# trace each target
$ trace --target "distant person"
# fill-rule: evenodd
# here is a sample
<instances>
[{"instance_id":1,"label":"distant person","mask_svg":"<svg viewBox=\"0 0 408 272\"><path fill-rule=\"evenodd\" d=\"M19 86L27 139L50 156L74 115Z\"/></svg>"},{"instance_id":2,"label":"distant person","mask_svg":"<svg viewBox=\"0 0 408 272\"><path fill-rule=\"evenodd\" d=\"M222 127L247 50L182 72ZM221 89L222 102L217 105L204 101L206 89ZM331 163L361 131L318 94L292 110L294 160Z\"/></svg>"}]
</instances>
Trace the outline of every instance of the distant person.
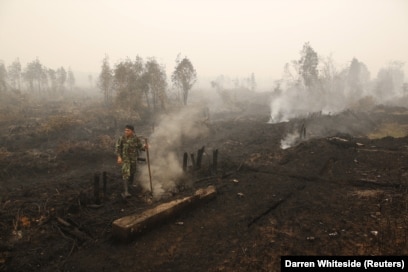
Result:
<instances>
[{"instance_id":1,"label":"distant person","mask_svg":"<svg viewBox=\"0 0 408 272\"><path fill-rule=\"evenodd\" d=\"M124 130L124 134L117 140L116 144L115 149L117 156L117 163L122 166L121 173L122 171L122 177L124 184L124 192L122 193L122 197L126 198L131 196L128 189L129 185L133 185L134 179L136 172L137 160L139 153L147 148L136 135L134 129L133 125L126 125Z\"/></svg>"}]
</instances>

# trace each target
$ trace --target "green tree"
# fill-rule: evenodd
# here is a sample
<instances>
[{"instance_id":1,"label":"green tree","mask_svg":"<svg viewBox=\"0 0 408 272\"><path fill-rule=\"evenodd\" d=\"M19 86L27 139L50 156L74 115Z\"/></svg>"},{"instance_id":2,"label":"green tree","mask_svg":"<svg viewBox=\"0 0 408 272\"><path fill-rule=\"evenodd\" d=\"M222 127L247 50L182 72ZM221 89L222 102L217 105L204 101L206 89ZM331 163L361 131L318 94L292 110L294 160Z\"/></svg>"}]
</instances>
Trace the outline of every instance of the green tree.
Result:
<instances>
[{"instance_id":1,"label":"green tree","mask_svg":"<svg viewBox=\"0 0 408 272\"><path fill-rule=\"evenodd\" d=\"M251 73L250 82L249 80L250 89L251 91L255 91L257 87L257 84L255 78L255 74L253 73Z\"/></svg>"},{"instance_id":2,"label":"green tree","mask_svg":"<svg viewBox=\"0 0 408 272\"><path fill-rule=\"evenodd\" d=\"M319 63L318 56L314 49L310 46L309 42L308 42L303 45L302 51L300 52L301 56L300 60L298 61L299 67L299 73L302 79L303 79L304 85L308 88L310 88L316 84L318 80L318 71L317 67Z\"/></svg>"},{"instance_id":3,"label":"green tree","mask_svg":"<svg viewBox=\"0 0 408 272\"><path fill-rule=\"evenodd\" d=\"M114 83L116 92L118 92L118 96L119 95L128 91L128 86L130 81L130 77L131 77L133 72L132 70L133 64L128 58L126 61L118 63L115 67L113 71Z\"/></svg>"},{"instance_id":4,"label":"green tree","mask_svg":"<svg viewBox=\"0 0 408 272\"><path fill-rule=\"evenodd\" d=\"M387 67L380 69L377 76L377 80L375 88L375 93L380 99L384 99L389 98L395 96L399 96L403 95L403 91L404 73L403 69L404 63L402 62L395 61L390 63Z\"/></svg>"},{"instance_id":5,"label":"green tree","mask_svg":"<svg viewBox=\"0 0 408 272\"><path fill-rule=\"evenodd\" d=\"M112 96L112 90L113 78L112 71L109 64L109 58L106 54L102 62L101 71L99 76L98 85L99 88L102 92L104 96L104 101L106 105L107 105L111 104Z\"/></svg>"},{"instance_id":6,"label":"green tree","mask_svg":"<svg viewBox=\"0 0 408 272\"><path fill-rule=\"evenodd\" d=\"M22 77L24 81L28 86L29 91L33 92L34 90L34 86L35 76L34 67L32 63L28 63L22 74Z\"/></svg>"},{"instance_id":7,"label":"green tree","mask_svg":"<svg viewBox=\"0 0 408 272\"><path fill-rule=\"evenodd\" d=\"M132 99L133 106L137 109L144 108L143 101L143 97L144 97L146 105L149 110L151 109L149 101L149 89L150 91L149 82L149 75L145 64L143 60L140 56L136 56L134 63L133 61L132 72L133 70L132 76L130 79L130 87L133 89L132 94L133 100Z\"/></svg>"},{"instance_id":8,"label":"green tree","mask_svg":"<svg viewBox=\"0 0 408 272\"><path fill-rule=\"evenodd\" d=\"M75 85L75 77L70 67L69 66L67 77L67 83L69 87L71 92L72 92L73 88Z\"/></svg>"},{"instance_id":9,"label":"green tree","mask_svg":"<svg viewBox=\"0 0 408 272\"><path fill-rule=\"evenodd\" d=\"M174 71L172 75L172 81L175 86L180 90L182 91L183 103L185 105L187 105L187 101L189 93L192 87L195 83L197 79L197 76L196 71L193 66L190 60L186 57L180 61L177 58L176 62L176 66Z\"/></svg>"},{"instance_id":10,"label":"green tree","mask_svg":"<svg viewBox=\"0 0 408 272\"><path fill-rule=\"evenodd\" d=\"M88 81L90 85L90 89L94 88L93 87L93 76L94 75L90 74L88 76Z\"/></svg>"},{"instance_id":11,"label":"green tree","mask_svg":"<svg viewBox=\"0 0 408 272\"><path fill-rule=\"evenodd\" d=\"M47 71L51 86L50 87L50 93L54 95L57 93L58 84L57 81L56 71L52 69L48 69Z\"/></svg>"},{"instance_id":12,"label":"green tree","mask_svg":"<svg viewBox=\"0 0 408 272\"><path fill-rule=\"evenodd\" d=\"M65 90L65 85L67 78L67 73L64 67L61 67L56 70L56 73L57 87L60 93L63 94Z\"/></svg>"},{"instance_id":13,"label":"green tree","mask_svg":"<svg viewBox=\"0 0 408 272\"><path fill-rule=\"evenodd\" d=\"M148 86L149 88L154 112L157 113L160 104L161 110L165 110L166 106L165 104L167 98L165 92L167 85L166 75L164 67L160 66L154 58L150 58L146 64L146 72L144 80L148 81Z\"/></svg>"},{"instance_id":14,"label":"green tree","mask_svg":"<svg viewBox=\"0 0 408 272\"><path fill-rule=\"evenodd\" d=\"M42 93L42 85L43 87L45 80L46 82L46 69L41 63L38 58L37 59L27 64L26 68L23 74L23 77L28 84L29 86L30 91L34 91L36 85L38 93L40 96Z\"/></svg>"},{"instance_id":15,"label":"green tree","mask_svg":"<svg viewBox=\"0 0 408 272\"><path fill-rule=\"evenodd\" d=\"M361 62L357 61L359 60L355 58L353 58L350 65L347 76L347 84L348 90L350 94L353 94L353 96L359 98L363 95L365 86L368 84L370 78L370 74L365 64Z\"/></svg>"},{"instance_id":16,"label":"green tree","mask_svg":"<svg viewBox=\"0 0 408 272\"><path fill-rule=\"evenodd\" d=\"M21 89L21 76L22 70L20 62L18 58L8 67L8 75L10 82L11 86L15 89Z\"/></svg>"},{"instance_id":17,"label":"green tree","mask_svg":"<svg viewBox=\"0 0 408 272\"><path fill-rule=\"evenodd\" d=\"M221 76L218 76L215 80L211 81L211 87L215 89L217 92L224 89L225 82L225 78L224 75L219 75Z\"/></svg>"},{"instance_id":18,"label":"green tree","mask_svg":"<svg viewBox=\"0 0 408 272\"><path fill-rule=\"evenodd\" d=\"M3 92L5 92L7 89L7 71L3 62L1 60L0 62L0 93Z\"/></svg>"},{"instance_id":19,"label":"green tree","mask_svg":"<svg viewBox=\"0 0 408 272\"><path fill-rule=\"evenodd\" d=\"M403 94L403 96L408 96L408 83L404 83L402 88Z\"/></svg>"},{"instance_id":20,"label":"green tree","mask_svg":"<svg viewBox=\"0 0 408 272\"><path fill-rule=\"evenodd\" d=\"M143 60L138 55L133 63L129 58L117 64L113 72L114 82L114 88L116 92L116 100L117 104L123 107L126 107L130 109L137 110L143 107L142 98L145 92L149 90L147 83L144 77L144 72L145 70Z\"/></svg>"}]
</instances>

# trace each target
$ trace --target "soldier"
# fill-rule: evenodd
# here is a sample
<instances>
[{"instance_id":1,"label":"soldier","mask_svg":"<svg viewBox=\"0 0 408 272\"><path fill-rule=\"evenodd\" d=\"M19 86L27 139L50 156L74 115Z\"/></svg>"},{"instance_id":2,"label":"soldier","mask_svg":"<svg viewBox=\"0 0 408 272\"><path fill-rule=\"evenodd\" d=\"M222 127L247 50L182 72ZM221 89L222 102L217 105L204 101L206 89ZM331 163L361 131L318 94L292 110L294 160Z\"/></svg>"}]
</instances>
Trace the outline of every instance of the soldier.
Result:
<instances>
[{"instance_id":1,"label":"soldier","mask_svg":"<svg viewBox=\"0 0 408 272\"><path fill-rule=\"evenodd\" d=\"M147 148L136 135L134 131L134 127L131 125L126 125L125 127L124 134L117 140L116 145L117 163L122 166L122 177L124 184L124 191L121 196L125 198L132 196L128 191L128 186L133 184L136 171L137 160L139 153L139 151L144 150Z\"/></svg>"}]
</instances>

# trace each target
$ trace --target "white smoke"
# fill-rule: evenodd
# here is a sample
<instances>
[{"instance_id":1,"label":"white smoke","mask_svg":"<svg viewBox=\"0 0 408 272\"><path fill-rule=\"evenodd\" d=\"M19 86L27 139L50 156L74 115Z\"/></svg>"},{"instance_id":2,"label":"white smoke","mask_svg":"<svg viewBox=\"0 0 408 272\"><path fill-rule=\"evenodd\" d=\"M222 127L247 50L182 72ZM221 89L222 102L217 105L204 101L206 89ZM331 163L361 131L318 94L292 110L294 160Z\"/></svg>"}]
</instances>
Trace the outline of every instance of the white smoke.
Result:
<instances>
[{"instance_id":1,"label":"white smoke","mask_svg":"<svg viewBox=\"0 0 408 272\"><path fill-rule=\"evenodd\" d=\"M182 154L178 154L178 150L182 147L183 141L187 139L197 139L200 137L205 137L208 133L208 128L203 121L203 111L199 108L186 108L176 114L163 116L155 130L148 140L149 148L150 167L152 180L153 193L154 197L160 197L163 193L171 191L175 188L180 178L183 174L182 165ZM141 169L140 181L143 188L150 191L150 180L147 166Z\"/></svg>"},{"instance_id":2,"label":"white smoke","mask_svg":"<svg viewBox=\"0 0 408 272\"><path fill-rule=\"evenodd\" d=\"M382 104L391 105L399 105L408 99L408 95L402 91L402 87L398 88L392 89L393 85L402 86L401 81L397 84L392 84L392 77L381 80L379 79L370 85L367 85L359 91L352 89L346 84L344 79L324 85L317 86L314 88L307 88L300 86L297 87L291 86L286 89L277 91L270 105L270 118L269 123L274 123L287 122L294 118L302 119L310 117L317 113L320 115L335 115L346 110L359 111L364 111L372 109L376 105ZM281 147L285 149L294 145L304 140L307 136L301 139L301 134L295 129L284 136L281 142ZM350 124L345 122L344 124L337 124L338 132L346 131ZM314 137L319 137L319 131L313 131ZM320 124L321 128L320 131L324 131L324 124Z\"/></svg>"},{"instance_id":3,"label":"white smoke","mask_svg":"<svg viewBox=\"0 0 408 272\"><path fill-rule=\"evenodd\" d=\"M269 123L274 123L287 122L291 119L304 117L312 113L319 112L323 114L330 114L342 111L346 107L345 98L336 94L325 93L318 91L310 91L293 87L284 91L274 99L271 101L271 114Z\"/></svg>"},{"instance_id":4,"label":"white smoke","mask_svg":"<svg viewBox=\"0 0 408 272\"><path fill-rule=\"evenodd\" d=\"M281 140L281 147L282 149L286 149L291 147L293 146L299 141L300 137L299 138L299 133L293 132L295 133L290 133L286 135L284 139Z\"/></svg>"},{"instance_id":5,"label":"white smoke","mask_svg":"<svg viewBox=\"0 0 408 272\"><path fill-rule=\"evenodd\" d=\"M269 123L274 123L287 122L294 118L302 119L314 116L327 115L333 115L343 111L358 98L344 92L339 92L336 90L329 90L323 91L319 88L313 89L309 89L298 87L290 87L284 91L282 91L273 99L270 106L271 114ZM308 137L304 131L303 135L297 126L293 130L288 132L281 141L281 148L286 149L295 145L307 139Z\"/></svg>"}]
</instances>

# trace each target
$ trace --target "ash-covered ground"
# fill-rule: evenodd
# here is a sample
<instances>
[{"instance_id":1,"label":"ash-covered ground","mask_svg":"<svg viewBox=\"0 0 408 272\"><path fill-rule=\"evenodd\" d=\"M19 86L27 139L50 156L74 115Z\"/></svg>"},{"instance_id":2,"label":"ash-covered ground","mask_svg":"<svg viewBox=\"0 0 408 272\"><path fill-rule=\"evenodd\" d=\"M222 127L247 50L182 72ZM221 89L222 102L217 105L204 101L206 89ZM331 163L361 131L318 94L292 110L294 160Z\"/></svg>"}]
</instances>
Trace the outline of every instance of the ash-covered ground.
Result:
<instances>
[{"instance_id":1,"label":"ash-covered ground","mask_svg":"<svg viewBox=\"0 0 408 272\"><path fill-rule=\"evenodd\" d=\"M0 161L0 270L5 271L280 271L280 255L408 255L407 237L408 231L408 108L376 105L368 110L351 109L335 114L314 113L288 122L270 123L271 112L268 94L252 94L244 103L217 112L197 104L167 114L153 122L147 118L137 118L125 112L106 108L94 100L41 102L11 101L8 107L2 107ZM111 228L113 220L127 215L140 213L161 203L180 198L212 184L218 189L216 198L184 212L126 243L121 243L112 236ZM150 196L146 162L139 164L139 187L131 189L132 197L126 200L121 198L122 182L114 151L114 143L126 123L133 123L138 134L149 139L154 195ZM194 170L190 159L187 172L180 171L184 152L196 154L201 147L205 147L201 168ZM103 171L107 177L106 194L102 194L98 204L94 195L94 175L102 176ZM216 171L213 162L213 150L218 150L218 162Z\"/></svg>"}]
</instances>

